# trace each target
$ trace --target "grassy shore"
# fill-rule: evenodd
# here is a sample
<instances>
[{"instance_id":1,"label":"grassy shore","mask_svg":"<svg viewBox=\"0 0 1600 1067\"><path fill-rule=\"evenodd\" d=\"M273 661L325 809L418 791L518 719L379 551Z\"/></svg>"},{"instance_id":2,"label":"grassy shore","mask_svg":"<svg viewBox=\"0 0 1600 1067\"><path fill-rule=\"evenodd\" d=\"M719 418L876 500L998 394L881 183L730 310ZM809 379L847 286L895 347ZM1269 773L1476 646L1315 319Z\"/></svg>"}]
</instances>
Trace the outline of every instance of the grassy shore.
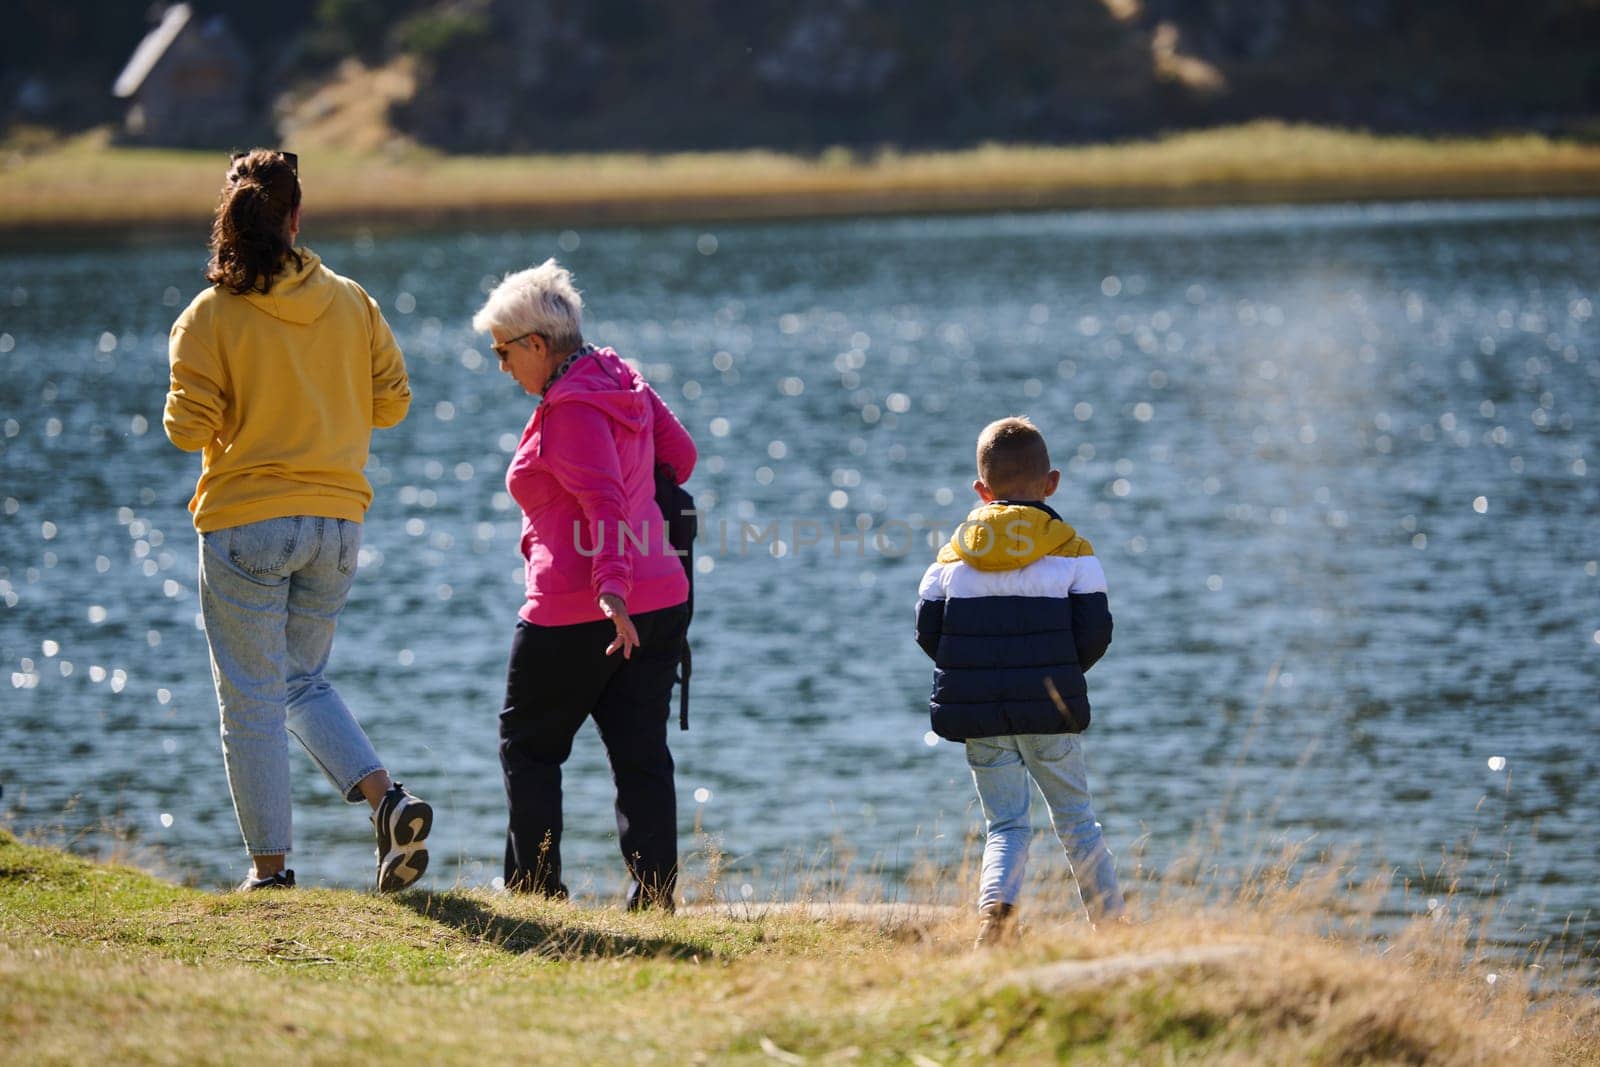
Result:
<instances>
[{"instance_id":1,"label":"grassy shore","mask_svg":"<svg viewBox=\"0 0 1600 1067\"><path fill-rule=\"evenodd\" d=\"M1535 135L1449 140L1389 137L1265 122L1124 144L1083 147L985 147L959 152L858 154L836 149L811 159L765 152L527 157L459 157L412 149L362 155L319 149L302 157L308 219L348 226L506 221L575 225L612 221L691 221L1011 209L1154 206L1446 197L1571 196L1600 194L1600 145L1555 141ZM0 237L124 228L202 230L214 205L223 166L222 153L112 148L103 134L0 150Z\"/></svg>"},{"instance_id":2,"label":"grassy shore","mask_svg":"<svg viewBox=\"0 0 1600 1067\"><path fill-rule=\"evenodd\" d=\"M333 889L239 896L181 888L139 872L26 845L0 831L0 1044L11 1063L480 1062L953 1063L962 1062L1481 1063L1600 1063L1600 1016L1592 996L1532 992L1526 974L1500 972L1491 984L1454 933L1435 924L1392 945L1385 955L1310 933L1317 923L1287 886L1215 913L1145 914L1139 923L1091 932L1083 922L1035 923L1020 946L974 953L970 912L932 908L749 911L716 906L677 916L643 915L468 891L383 897Z\"/></svg>"}]
</instances>

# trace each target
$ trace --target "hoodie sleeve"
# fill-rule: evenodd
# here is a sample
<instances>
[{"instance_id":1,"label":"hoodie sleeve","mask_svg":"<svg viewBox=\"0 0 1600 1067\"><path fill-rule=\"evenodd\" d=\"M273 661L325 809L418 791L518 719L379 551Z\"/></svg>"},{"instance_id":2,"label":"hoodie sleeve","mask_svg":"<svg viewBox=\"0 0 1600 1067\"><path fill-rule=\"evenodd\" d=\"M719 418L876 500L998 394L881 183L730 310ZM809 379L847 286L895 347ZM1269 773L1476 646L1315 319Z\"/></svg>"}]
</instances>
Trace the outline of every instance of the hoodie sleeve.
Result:
<instances>
[{"instance_id":1,"label":"hoodie sleeve","mask_svg":"<svg viewBox=\"0 0 1600 1067\"><path fill-rule=\"evenodd\" d=\"M409 381L402 353L392 331L374 300L363 292L367 299L372 341L371 359L372 373L372 421L376 428L387 428L396 425L406 417L411 400Z\"/></svg>"},{"instance_id":2,"label":"hoodie sleeve","mask_svg":"<svg viewBox=\"0 0 1600 1067\"><path fill-rule=\"evenodd\" d=\"M645 386L653 412L653 441L657 465L665 464L671 468L678 484L682 486L689 478L697 462L697 450L692 438L680 421L653 388Z\"/></svg>"},{"instance_id":3,"label":"hoodie sleeve","mask_svg":"<svg viewBox=\"0 0 1600 1067\"><path fill-rule=\"evenodd\" d=\"M632 588L633 563L621 549L621 531L627 520L626 493L610 417L587 403L568 403L551 406L543 420L542 459L559 485L577 500L585 522L583 543L602 546L592 560L591 584L595 597L613 593L626 600Z\"/></svg>"},{"instance_id":4,"label":"hoodie sleeve","mask_svg":"<svg viewBox=\"0 0 1600 1067\"><path fill-rule=\"evenodd\" d=\"M163 413L163 428L174 445L185 451L198 451L213 439L221 429L226 407L226 372L217 354L189 329L189 317L183 316L174 324L169 337L170 382Z\"/></svg>"}]
</instances>

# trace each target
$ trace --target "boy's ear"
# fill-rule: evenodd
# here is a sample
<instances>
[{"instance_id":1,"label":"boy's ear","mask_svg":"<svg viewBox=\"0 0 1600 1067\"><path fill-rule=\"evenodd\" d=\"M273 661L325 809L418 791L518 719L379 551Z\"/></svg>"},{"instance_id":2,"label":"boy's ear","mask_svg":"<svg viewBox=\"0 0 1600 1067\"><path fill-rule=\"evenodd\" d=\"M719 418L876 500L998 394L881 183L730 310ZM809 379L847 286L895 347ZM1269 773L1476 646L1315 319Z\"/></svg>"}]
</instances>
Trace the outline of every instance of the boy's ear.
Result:
<instances>
[{"instance_id":1,"label":"boy's ear","mask_svg":"<svg viewBox=\"0 0 1600 1067\"><path fill-rule=\"evenodd\" d=\"M1047 498L1055 493L1058 489L1060 477L1060 473L1059 469L1053 469L1049 471L1044 484L1045 490L1042 497Z\"/></svg>"},{"instance_id":2,"label":"boy's ear","mask_svg":"<svg viewBox=\"0 0 1600 1067\"><path fill-rule=\"evenodd\" d=\"M986 503L992 503L996 498L994 494L982 480L980 479L974 481L972 487L978 496Z\"/></svg>"}]
</instances>

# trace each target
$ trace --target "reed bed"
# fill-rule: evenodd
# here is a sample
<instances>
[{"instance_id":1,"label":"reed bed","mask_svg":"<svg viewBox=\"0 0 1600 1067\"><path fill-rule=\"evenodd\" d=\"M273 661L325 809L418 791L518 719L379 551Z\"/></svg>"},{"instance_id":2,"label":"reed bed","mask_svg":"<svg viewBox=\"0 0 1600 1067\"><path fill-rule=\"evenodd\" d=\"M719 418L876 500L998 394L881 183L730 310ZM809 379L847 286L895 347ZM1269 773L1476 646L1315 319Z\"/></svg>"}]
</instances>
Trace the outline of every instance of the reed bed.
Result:
<instances>
[{"instance_id":1,"label":"reed bed","mask_svg":"<svg viewBox=\"0 0 1600 1067\"><path fill-rule=\"evenodd\" d=\"M308 224L350 227L395 225L703 221L872 214L1422 198L1593 195L1600 189L1600 145L1554 140L1530 134L1474 139L1396 137L1270 122L1261 122L1137 142L1077 147L987 146L954 152L855 152L837 148L809 158L766 151L490 157L448 156L410 146L365 155L322 148L302 156ZM221 180L223 154L115 147L103 132L62 142L16 143L0 153L0 236L57 233L103 234L120 229L204 230Z\"/></svg>"}]
</instances>

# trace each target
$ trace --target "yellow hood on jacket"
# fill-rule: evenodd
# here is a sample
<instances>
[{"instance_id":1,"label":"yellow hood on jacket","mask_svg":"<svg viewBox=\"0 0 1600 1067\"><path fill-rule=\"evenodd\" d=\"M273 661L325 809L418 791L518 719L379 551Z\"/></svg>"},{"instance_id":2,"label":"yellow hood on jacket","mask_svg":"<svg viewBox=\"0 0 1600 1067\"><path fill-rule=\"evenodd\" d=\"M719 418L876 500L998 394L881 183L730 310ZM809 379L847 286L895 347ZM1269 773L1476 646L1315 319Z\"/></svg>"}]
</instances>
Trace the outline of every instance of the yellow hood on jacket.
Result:
<instances>
[{"instance_id":1,"label":"yellow hood on jacket","mask_svg":"<svg viewBox=\"0 0 1600 1067\"><path fill-rule=\"evenodd\" d=\"M1092 546L1069 524L1038 505L994 502L972 511L936 557L940 563L964 562L981 571L1000 571L1018 569L1046 556L1082 557L1094 554Z\"/></svg>"}]
</instances>

